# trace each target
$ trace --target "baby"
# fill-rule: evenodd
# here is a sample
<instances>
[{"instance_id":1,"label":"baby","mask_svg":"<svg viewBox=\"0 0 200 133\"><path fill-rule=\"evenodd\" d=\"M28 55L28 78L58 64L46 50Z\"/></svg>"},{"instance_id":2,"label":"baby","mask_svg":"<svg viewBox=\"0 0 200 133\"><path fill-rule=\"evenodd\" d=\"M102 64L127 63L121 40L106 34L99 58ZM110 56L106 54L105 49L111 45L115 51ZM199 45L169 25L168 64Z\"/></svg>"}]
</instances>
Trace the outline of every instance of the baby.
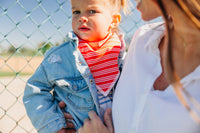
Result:
<instances>
[{"instance_id":1,"label":"baby","mask_svg":"<svg viewBox=\"0 0 200 133\"><path fill-rule=\"evenodd\" d=\"M47 52L43 61L37 69L34 74L27 82L24 94L23 101L28 115L37 131L41 133L54 133L66 127L65 119L61 110L58 105L58 102L64 101L67 106L63 111L70 113L74 117L73 123L77 131L81 127L85 118L88 118L88 112L92 110L96 111L99 116L103 119L103 115L106 109L111 107L113 90L120 74L120 69L122 66L122 61L124 57L124 46L123 39L119 37L117 27L119 25L121 18L120 12L121 8L125 6L125 0L71 0L72 14L72 27L73 31L68 34L66 42L56 47L54 47Z\"/></svg>"}]
</instances>

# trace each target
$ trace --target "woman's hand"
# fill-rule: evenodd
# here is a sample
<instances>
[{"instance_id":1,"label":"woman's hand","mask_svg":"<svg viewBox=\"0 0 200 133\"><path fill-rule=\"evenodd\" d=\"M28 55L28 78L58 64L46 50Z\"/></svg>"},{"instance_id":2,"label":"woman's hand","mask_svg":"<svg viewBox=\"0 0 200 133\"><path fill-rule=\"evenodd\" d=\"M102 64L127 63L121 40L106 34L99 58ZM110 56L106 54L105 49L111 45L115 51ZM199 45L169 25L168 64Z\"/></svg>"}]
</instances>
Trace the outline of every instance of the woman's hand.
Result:
<instances>
[{"instance_id":1,"label":"woman's hand","mask_svg":"<svg viewBox=\"0 0 200 133\"><path fill-rule=\"evenodd\" d=\"M66 120L66 122L67 128L63 128L56 133L76 133L75 127L73 123L68 120L72 120L73 118L69 113L63 112L64 116ZM60 103L59 101L59 106L61 109L65 107L66 105L62 100Z\"/></svg>"},{"instance_id":2,"label":"woman's hand","mask_svg":"<svg viewBox=\"0 0 200 133\"><path fill-rule=\"evenodd\" d=\"M71 129L66 128L62 128L62 129L55 133L76 133L76 131Z\"/></svg>"},{"instance_id":3,"label":"woman's hand","mask_svg":"<svg viewBox=\"0 0 200 133\"><path fill-rule=\"evenodd\" d=\"M111 117L111 109L107 109L104 115L104 119L105 125L103 124L101 120L94 111L90 111L88 115L89 115L89 119L85 119L84 122L83 128L82 126L78 131L78 133L114 133L114 130Z\"/></svg>"}]
</instances>

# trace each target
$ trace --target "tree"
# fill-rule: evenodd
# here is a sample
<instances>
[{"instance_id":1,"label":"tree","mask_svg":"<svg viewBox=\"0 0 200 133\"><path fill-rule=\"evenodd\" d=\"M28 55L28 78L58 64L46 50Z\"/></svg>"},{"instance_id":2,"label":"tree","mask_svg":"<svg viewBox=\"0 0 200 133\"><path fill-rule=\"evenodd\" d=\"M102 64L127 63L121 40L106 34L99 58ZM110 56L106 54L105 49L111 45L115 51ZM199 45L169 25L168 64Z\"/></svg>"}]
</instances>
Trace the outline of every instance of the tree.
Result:
<instances>
[{"instance_id":1,"label":"tree","mask_svg":"<svg viewBox=\"0 0 200 133\"><path fill-rule=\"evenodd\" d=\"M43 42L39 44L38 47L39 47L38 50L39 51L43 52L41 53L44 54L52 47L52 44L49 42L45 43L47 42Z\"/></svg>"},{"instance_id":2,"label":"tree","mask_svg":"<svg viewBox=\"0 0 200 133\"><path fill-rule=\"evenodd\" d=\"M16 52L16 48L12 45L8 48L8 53L15 53Z\"/></svg>"}]
</instances>

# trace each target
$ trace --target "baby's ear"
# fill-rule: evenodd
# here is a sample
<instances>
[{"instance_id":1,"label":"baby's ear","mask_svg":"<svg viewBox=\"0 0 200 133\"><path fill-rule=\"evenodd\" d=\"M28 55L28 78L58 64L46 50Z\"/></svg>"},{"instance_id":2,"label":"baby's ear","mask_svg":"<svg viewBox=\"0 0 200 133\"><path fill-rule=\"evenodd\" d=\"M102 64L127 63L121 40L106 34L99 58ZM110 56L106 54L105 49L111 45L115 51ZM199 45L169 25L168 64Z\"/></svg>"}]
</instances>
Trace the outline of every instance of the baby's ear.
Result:
<instances>
[{"instance_id":1,"label":"baby's ear","mask_svg":"<svg viewBox=\"0 0 200 133\"><path fill-rule=\"evenodd\" d=\"M117 14L114 14L113 17L112 26L113 28L118 26L121 20L121 16L118 12Z\"/></svg>"}]
</instances>

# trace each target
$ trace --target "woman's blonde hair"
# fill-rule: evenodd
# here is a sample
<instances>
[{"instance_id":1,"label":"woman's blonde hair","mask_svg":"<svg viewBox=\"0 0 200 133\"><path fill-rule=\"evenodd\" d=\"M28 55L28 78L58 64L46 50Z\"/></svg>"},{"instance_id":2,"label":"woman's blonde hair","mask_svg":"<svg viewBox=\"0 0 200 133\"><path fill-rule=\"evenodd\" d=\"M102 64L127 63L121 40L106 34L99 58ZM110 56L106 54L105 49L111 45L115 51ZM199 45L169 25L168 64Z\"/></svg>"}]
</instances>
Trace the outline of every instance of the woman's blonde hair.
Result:
<instances>
[{"instance_id":1,"label":"woman's blonde hair","mask_svg":"<svg viewBox=\"0 0 200 133\"><path fill-rule=\"evenodd\" d=\"M157 0L159 6L163 14L163 16L166 22L166 27L167 31L166 36L168 36L167 44L168 42L167 49L167 53L165 63L166 73L169 83L173 85L175 92L177 96L180 101L188 111L192 118L199 124L200 124L200 116L197 114L200 113L200 105L190 94L183 86L180 81L180 77L179 76L176 72L174 68L174 63L172 57L173 59L172 52L172 46L171 41L172 43L171 36L171 30L172 30L169 23L170 23L169 17L166 10L162 0ZM179 7L186 16L190 18L190 19L196 26L200 31L200 1L198 0L173 0L175 4ZM192 105L195 109L192 109L190 105L191 103Z\"/></svg>"},{"instance_id":2,"label":"woman's blonde hair","mask_svg":"<svg viewBox=\"0 0 200 133\"><path fill-rule=\"evenodd\" d=\"M198 0L177 0L178 3L183 10L195 24L199 29L200 27L200 1Z\"/></svg>"}]
</instances>

